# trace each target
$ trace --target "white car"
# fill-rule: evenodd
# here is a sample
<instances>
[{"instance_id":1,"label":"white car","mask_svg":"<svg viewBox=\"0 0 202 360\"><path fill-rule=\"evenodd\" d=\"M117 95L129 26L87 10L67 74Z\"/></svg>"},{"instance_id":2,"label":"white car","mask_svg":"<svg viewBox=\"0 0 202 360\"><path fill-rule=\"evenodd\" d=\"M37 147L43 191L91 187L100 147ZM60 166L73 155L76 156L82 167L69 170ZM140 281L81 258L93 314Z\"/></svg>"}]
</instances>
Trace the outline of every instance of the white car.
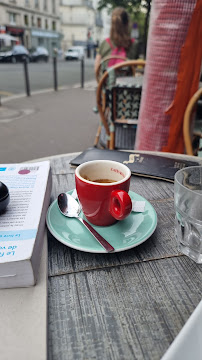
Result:
<instances>
[{"instance_id":1,"label":"white car","mask_svg":"<svg viewBox=\"0 0 202 360\"><path fill-rule=\"evenodd\" d=\"M65 60L82 60L80 59L84 58L85 50L84 52L84 47L80 46L73 46L68 49L68 50L64 55Z\"/></svg>"}]
</instances>

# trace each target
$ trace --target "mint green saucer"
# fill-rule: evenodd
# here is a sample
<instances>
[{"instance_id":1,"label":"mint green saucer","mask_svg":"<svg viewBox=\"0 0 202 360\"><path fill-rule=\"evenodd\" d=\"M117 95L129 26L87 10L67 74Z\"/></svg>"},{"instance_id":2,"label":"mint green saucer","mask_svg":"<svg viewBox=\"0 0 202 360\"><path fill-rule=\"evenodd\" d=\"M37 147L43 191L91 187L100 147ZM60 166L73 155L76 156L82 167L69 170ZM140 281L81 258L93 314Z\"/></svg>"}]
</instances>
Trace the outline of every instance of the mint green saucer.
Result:
<instances>
[{"instance_id":1,"label":"mint green saucer","mask_svg":"<svg viewBox=\"0 0 202 360\"><path fill-rule=\"evenodd\" d=\"M115 249L115 252L124 251L137 246L147 240L152 234L156 228L157 224L157 215L152 205L143 197L129 190L129 194L132 200L145 201L145 211L142 213L137 213L133 212L125 219L107 227L93 226ZM47 212L46 221L49 230L54 237L63 244L75 249L86 252L95 253L107 253L102 247L78 219L68 218L61 214L58 208L57 198L50 206ZM82 211L79 216L84 217ZM73 190L67 193L71 194Z\"/></svg>"}]
</instances>

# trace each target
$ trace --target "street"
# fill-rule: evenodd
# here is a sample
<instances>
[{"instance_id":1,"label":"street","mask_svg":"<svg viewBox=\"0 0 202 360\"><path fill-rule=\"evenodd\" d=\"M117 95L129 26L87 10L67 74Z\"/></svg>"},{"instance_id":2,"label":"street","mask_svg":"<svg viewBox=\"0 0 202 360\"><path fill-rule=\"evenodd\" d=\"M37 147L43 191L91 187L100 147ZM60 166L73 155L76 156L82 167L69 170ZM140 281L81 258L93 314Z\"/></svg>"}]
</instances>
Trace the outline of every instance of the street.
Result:
<instances>
[{"instance_id":1,"label":"street","mask_svg":"<svg viewBox=\"0 0 202 360\"><path fill-rule=\"evenodd\" d=\"M95 136L99 122L99 116L92 111L95 104L95 90L83 89L78 87L65 90L52 91L30 96L19 97L15 99L11 99L0 107L0 144L1 164L6 163L12 163L26 161L38 158L65 153L72 152L82 151L93 145Z\"/></svg>"},{"instance_id":2,"label":"street","mask_svg":"<svg viewBox=\"0 0 202 360\"><path fill-rule=\"evenodd\" d=\"M25 84L24 65L21 63L13 64L7 63L9 64L0 63L0 95L9 95L25 93ZM29 63L28 68L30 87L30 91L42 90L49 88L53 88L54 84L53 79L53 61L51 58L48 63ZM58 60L57 63L58 87L70 86L76 84L81 84L81 61L70 61ZM84 82L94 79L94 71L93 69L94 59L85 59L84 66Z\"/></svg>"},{"instance_id":3,"label":"street","mask_svg":"<svg viewBox=\"0 0 202 360\"><path fill-rule=\"evenodd\" d=\"M96 103L95 90L96 84L93 67L94 59L85 59L85 65L84 88L81 89L81 61L57 61L58 77L58 91L54 91L53 80L53 64L52 59L47 63L29 63L28 68L30 83L31 97L26 96L25 87L24 65L20 63L16 64L6 64L0 63L0 97L2 96L0 111L0 145L1 163L12 163L30 160L37 158L69 152L82 151L93 145L99 121L99 116L92 111ZM43 93L35 93L39 90ZM42 90L49 89L49 91Z\"/></svg>"}]
</instances>

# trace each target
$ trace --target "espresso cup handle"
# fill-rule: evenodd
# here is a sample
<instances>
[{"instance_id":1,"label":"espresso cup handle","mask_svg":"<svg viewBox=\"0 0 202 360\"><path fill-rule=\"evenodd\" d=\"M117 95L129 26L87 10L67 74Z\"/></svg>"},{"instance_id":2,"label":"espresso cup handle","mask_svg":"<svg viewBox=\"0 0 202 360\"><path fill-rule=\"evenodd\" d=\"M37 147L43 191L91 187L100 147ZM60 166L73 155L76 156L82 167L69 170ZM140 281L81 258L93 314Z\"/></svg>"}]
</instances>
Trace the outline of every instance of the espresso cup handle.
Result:
<instances>
[{"instance_id":1,"label":"espresso cup handle","mask_svg":"<svg viewBox=\"0 0 202 360\"><path fill-rule=\"evenodd\" d=\"M126 191L122 190L113 190L111 194L110 203L110 212L113 217L117 220L122 220L127 217L130 213L132 209L132 202L130 197Z\"/></svg>"}]
</instances>

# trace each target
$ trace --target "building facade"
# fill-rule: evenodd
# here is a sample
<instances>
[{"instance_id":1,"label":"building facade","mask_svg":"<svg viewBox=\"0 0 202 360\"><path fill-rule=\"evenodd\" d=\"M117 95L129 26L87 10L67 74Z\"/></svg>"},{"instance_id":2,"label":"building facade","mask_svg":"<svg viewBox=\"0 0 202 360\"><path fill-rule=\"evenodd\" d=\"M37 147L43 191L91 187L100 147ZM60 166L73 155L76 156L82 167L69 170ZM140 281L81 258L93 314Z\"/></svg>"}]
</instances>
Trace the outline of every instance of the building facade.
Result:
<instances>
[{"instance_id":1,"label":"building facade","mask_svg":"<svg viewBox=\"0 0 202 360\"><path fill-rule=\"evenodd\" d=\"M63 35L62 43L62 47L65 52L70 46L74 46L79 45L85 47L88 55L93 56L94 50L102 36L103 23L100 13L96 11L95 5L93 0L60 0L60 7L61 27Z\"/></svg>"},{"instance_id":2,"label":"building facade","mask_svg":"<svg viewBox=\"0 0 202 360\"><path fill-rule=\"evenodd\" d=\"M93 4L96 12L96 23L97 21L99 22L101 17L102 25L102 27L98 26L96 26L96 39L98 43L99 43L109 36L110 32L111 16L111 15L108 8L104 8L102 11L98 11L97 9L99 1L100 0L93 0Z\"/></svg>"},{"instance_id":3,"label":"building facade","mask_svg":"<svg viewBox=\"0 0 202 360\"><path fill-rule=\"evenodd\" d=\"M5 0L0 2L0 25L4 32L11 35L19 38L19 42L26 46L28 49L32 47L43 46L53 55L53 48L60 48L62 34L61 33L60 17L59 0Z\"/></svg>"}]
</instances>

